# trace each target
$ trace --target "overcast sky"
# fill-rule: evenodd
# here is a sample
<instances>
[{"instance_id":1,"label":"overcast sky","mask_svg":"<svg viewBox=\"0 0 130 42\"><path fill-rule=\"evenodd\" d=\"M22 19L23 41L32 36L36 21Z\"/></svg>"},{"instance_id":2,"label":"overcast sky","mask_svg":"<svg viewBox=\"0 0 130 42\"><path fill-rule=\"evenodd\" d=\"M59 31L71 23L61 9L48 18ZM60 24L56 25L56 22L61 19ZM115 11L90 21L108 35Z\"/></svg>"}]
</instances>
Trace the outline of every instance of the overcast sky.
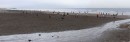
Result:
<instances>
[{"instance_id":1,"label":"overcast sky","mask_svg":"<svg viewBox=\"0 0 130 42\"><path fill-rule=\"evenodd\" d=\"M130 8L130 0L0 0L0 7L3 8L33 8L31 9L38 8Z\"/></svg>"}]
</instances>

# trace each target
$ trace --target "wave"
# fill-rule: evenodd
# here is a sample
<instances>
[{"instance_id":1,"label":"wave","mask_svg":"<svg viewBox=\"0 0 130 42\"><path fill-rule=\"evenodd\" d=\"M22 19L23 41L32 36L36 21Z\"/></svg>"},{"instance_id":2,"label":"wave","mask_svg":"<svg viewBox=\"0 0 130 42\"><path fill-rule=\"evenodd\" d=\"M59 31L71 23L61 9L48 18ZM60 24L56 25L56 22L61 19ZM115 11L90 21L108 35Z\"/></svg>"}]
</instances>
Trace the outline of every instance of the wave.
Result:
<instances>
[{"instance_id":1,"label":"wave","mask_svg":"<svg viewBox=\"0 0 130 42\"><path fill-rule=\"evenodd\" d=\"M102 13L100 12L105 13L115 14L118 13L120 15L124 14L125 15L129 15L130 11L130 8L53 8L51 9L11 9L14 10L31 10L44 11L50 11L54 12L52 11L59 12L71 12L80 13L78 12L82 13L86 13L84 12L89 13Z\"/></svg>"}]
</instances>

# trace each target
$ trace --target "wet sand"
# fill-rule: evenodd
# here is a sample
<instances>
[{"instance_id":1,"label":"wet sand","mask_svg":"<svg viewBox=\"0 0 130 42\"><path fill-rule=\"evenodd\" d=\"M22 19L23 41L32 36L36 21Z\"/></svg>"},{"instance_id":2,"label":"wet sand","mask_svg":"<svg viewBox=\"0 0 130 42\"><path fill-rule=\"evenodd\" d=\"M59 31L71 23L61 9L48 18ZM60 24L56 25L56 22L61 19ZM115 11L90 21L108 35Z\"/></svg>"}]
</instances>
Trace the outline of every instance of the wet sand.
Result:
<instances>
[{"instance_id":1,"label":"wet sand","mask_svg":"<svg viewBox=\"0 0 130 42\"><path fill-rule=\"evenodd\" d=\"M90 28L90 29L75 30L70 31L60 32L47 33L38 33L24 34L12 35L4 36L0 36L0 41L3 42L29 42L28 40L32 40L30 42L126 42L130 42L130 30L128 29L124 29L118 28L120 24L126 23L130 21L130 19L125 19L127 20L122 20L113 22L109 22L103 25L104 26ZM40 36L38 35L40 34Z\"/></svg>"},{"instance_id":2,"label":"wet sand","mask_svg":"<svg viewBox=\"0 0 130 42\"><path fill-rule=\"evenodd\" d=\"M33 12L31 13L0 13L0 35L4 35L19 34L31 33L44 32L55 32L62 31L71 30L75 30L84 29L92 27L100 26L105 23L112 21L119 20L123 19L121 18L114 18L110 17L104 18L97 18L96 16L80 15L66 15L64 16L60 14L54 14L47 12L41 12L43 13L39 12Z\"/></svg>"},{"instance_id":3,"label":"wet sand","mask_svg":"<svg viewBox=\"0 0 130 42\"><path fill-rule=\"evenodd\" d=\"M99 40L97 41L102 42L130 42L130 30L128 29L115 29L113 30L108 30L102 33L104 34L100 35L103 37L97 39Z\"/></svg>"}]
</instances>

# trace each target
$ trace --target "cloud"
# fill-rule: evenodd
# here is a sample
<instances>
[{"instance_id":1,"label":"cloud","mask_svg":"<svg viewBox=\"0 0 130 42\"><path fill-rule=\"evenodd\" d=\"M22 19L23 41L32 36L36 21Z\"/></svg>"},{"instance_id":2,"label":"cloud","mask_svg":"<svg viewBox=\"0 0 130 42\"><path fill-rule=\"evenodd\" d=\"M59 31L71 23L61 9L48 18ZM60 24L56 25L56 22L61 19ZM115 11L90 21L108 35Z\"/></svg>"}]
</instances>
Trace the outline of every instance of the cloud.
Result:
<instances>
[{"instance_id":1,"label":"cloud","mask_svg":"<svg viewBox=\"0 0 130 42\"><path fill-rule=\"evenodd\" d=\"M129 3L130 5L129 1L130 2L129 0L0 0L0 7L16 8L130 8L130 7Z\"/></svg>"},{"instance_id":2,"label":"cloud","mask_svg":"<svg viewBox=\"0 0 130 42\"><path fill-rule=\"evenodd\" d=\"M43 8L41 7L46 8L57 8L55 7L60 8L85 8L87 3L86 2L88 1L84 0L0 0L0 5L3 5L3 7L11 7L22 8L30 8L28 7L33 8ZM4 5L5 5L6 6L4 6Z\"/></svg>"},{"instance_id":3,"label":"cloud","mask_svg":"<svg viewBox=\"0 0 130 42\"><path fill-rule=\"evenodd\" d=\"M102 7L107 8L130 8L130 7L129 3L130 5L130 0L91 0L89 6L88 4L89 7L98 8L104 8Z\"/></svg>"}]
</instances>

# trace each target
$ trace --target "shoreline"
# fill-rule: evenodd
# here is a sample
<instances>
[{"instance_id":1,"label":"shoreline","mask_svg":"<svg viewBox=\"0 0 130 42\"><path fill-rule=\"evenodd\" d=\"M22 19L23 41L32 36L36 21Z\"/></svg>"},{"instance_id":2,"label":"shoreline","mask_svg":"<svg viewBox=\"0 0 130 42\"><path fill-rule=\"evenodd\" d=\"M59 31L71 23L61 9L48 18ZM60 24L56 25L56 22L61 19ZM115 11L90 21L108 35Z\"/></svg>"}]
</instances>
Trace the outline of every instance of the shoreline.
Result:
<instances>
[{"instance_id":1,"label":"shoreline","mask_svg":"<svg viewBox=\"0 0 130 42\"><path fill-rule=\"evenodd\" d=\"M1 21L0 26L0 35L4 35L19 34L33 33L40 32L57 32L61 31L74 30L86 29L89 28L103 25L105 23L118 20L127 19L125 18L115 18L111 17L101 18L97 18L95 13L95 16L94 14L92 15L86 14L88 15L70 15L70 13L67 15L62 14L64 13L60 14L52 14L52 12L38 12L40 11L34 12L26 12L18 11L15 13L0 13L0 23ZM80 13L75 13L78 14ZM119 17L121 17L120 15Z\"/></svg>"}]
</instances>

